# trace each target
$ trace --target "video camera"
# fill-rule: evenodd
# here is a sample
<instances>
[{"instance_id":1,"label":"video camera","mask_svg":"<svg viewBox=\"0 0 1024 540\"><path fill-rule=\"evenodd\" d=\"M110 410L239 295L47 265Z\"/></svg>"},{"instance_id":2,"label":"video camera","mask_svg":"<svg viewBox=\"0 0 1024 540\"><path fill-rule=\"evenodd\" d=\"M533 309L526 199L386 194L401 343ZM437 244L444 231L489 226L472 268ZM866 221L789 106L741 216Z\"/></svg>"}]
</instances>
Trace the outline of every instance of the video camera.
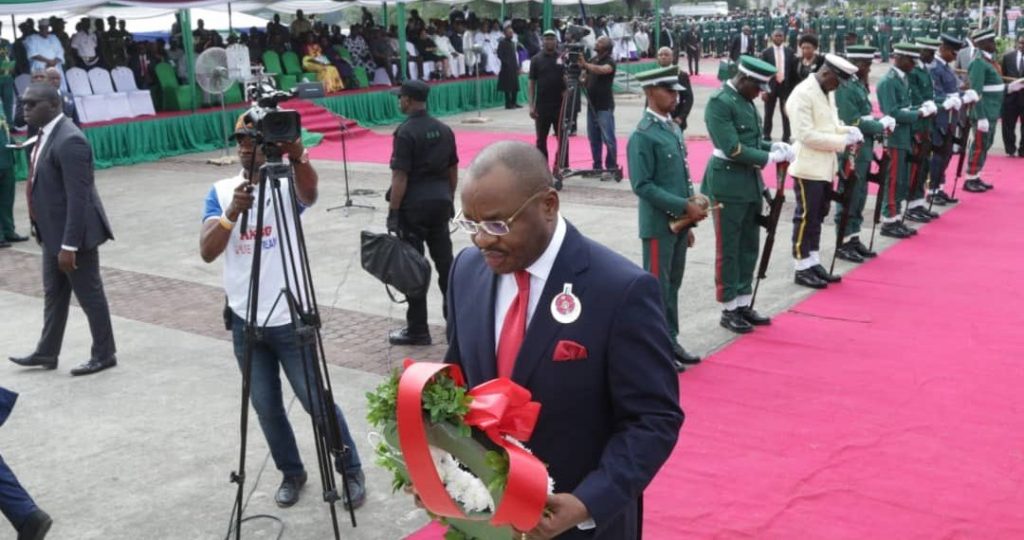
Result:
<instances>
[{"instance_id":1,"label":"video camera","mask_svg":"<svg viewBox=\"0 0 1024 540\"><path fill-rule=\"evenodd\" d=\"M247 113L256 120L257 140L262 144L270 144L284 142L293 142L301 136L301 119L299 113L293 110L282 110L278 108L280 103L293 97L293 93L281 91L272 86L270 76L263 73L262 68L258 68L252 81L247 84L246 91L247 100L254 104Z\"/></svg>"},{"instance_id":2,"label":"video camera","mask_svg":"<svg viewBox=\"0 0 1024 540\"><path fill-rule=\"evenodd\" d=\"M579 60L585 53L585 44L578 42L569 42L564 45L564 52L565 56L564 61L566 68L567 75L570 80L578 80L582 70L579 64Z\"/></svg>"}]
</instances>

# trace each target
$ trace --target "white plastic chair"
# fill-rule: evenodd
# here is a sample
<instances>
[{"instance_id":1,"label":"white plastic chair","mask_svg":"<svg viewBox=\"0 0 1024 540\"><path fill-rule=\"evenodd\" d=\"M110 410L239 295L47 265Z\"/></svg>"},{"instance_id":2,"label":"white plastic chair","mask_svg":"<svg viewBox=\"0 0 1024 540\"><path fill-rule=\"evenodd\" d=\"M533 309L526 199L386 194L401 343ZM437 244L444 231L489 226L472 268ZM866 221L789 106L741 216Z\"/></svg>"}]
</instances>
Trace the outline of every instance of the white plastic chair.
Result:
<instances>
[{"instance_id":1,"label":"white plastic chair","mask_svg":"<svg viewBox=\"0 0 1024 540\"><path fill-rule=\"evenodd\" d=\"M15 86L18 96L22 95L31 82L31 76L28 74L20 74L15 79Z\"/></svg>"},{"instance_id":2,"label":"white plastic chair","mask_svg":"<svg viewBox=\"0 0 1024 540\"><path fill-rule=\"evenodd\" d=\"M124 93L115 92L111 79L110 72L102 68L92 68L87 74L93 90L93 94L104 98L107 102L109 114L109 119L127 118L132 116L131 106L128 99L128 95Z\"/></svg>"},{"instance_id":3,"label":"white plastic chair","mask_svg":"<svg viewBox=\"0 0 1024 540\"><path fill-rule=\"evenodd\" d=\"M118 92L127 94L132 117L143 115L156 115L150 90L139 90L136 85L133 72L127 67L122 66L114 68L111 72L111 76L115 87Z\"/></svg>"},{"instance_id":4,"label":"white plastic chair","mask_svg":"<svg viewBox=\"0 0 1024 540\"><path fill-rule=\"evenodd\" d=\"M108 121L111 117L107 99L102 96L94 95L91 86L89 78L85 70L76 67L67 70L64 77L74 99L76 108L81 122L86 123Z\"/></svg>"},{"instance_id":5,"label":"white plastic chair","mask_svg":"<svg viewBox=\"0 0 1024 540\"><path fill-rule=\"evenodd\" d=\"M423 73L418 73L418 64L414 61L408 61L408 74L410 79L413 80L425 79L430 74L434 72L435 64L433 61L422 61ZM406 42L406 47L407 55L412 56L419 57L420 55L414 44L410 42Z\"/></svg>"}]
</instances>

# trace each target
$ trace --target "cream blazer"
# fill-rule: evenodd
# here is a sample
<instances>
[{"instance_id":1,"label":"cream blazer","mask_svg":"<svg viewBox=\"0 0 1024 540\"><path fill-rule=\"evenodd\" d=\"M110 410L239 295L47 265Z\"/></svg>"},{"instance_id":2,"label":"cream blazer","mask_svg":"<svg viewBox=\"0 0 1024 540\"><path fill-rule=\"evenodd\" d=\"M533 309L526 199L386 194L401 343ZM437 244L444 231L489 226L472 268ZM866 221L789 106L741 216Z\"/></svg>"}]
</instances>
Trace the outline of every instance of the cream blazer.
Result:
<instances>
[{"instance_id":1,"label":"cream blazer","mask_svg":"<svg viewBox=\"0 0 1024 540\"><path fill-rule=\"evenodd\" d=\"M785 109L790 121L796 154L796 158L789 167L788 172L791 176L807 180L832 181L837 171L837 154L845 149L846 134L851 129L839 122L837 109L834 103L834 92L827 96L813 74L812 74L795 87L786 101Z\"/></svg>"}]
</instances>

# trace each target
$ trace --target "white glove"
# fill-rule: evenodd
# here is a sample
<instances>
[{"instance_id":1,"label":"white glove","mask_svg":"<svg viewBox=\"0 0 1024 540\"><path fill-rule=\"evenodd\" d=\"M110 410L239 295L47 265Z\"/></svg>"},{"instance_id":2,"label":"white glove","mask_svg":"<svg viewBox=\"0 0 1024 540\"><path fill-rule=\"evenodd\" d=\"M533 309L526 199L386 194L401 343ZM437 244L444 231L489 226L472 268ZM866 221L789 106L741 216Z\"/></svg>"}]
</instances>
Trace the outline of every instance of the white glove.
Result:
<instances>
[{"instance_id":1,"label":"white glove","mask_svg":"<svg viewBox=\"0 0 1024 540\"><path fill-rule=\"evenodd\" d=\"M882 125L884 129L891 132L895 129L896 125L896 120L892 117L887 115L882 117L879 121Z\"/></svg>"},{"instance_id":2,"label":"white glove","mask_svg":"<svg viewBox=\"0 0 1024 540\"><path fill-rule=\"evenodd\" d=\"M794 162L797 155L795 149L795 147L791 145L787 145L786 152L787 150L787 155L786 160L789 162Z\"/></svg>"},{"instance_id":3,"label":"white glove","mask_svg":"<svg viewBox=\"0 0 1024 540\"><path fill-rule=\"evenodd\" d=\"M873 116L871 115L865 115L859 118L862 121L871 121L875 120Z\"/></svg>"},{"instance_id":4,"label":"white glove","mask_svg":"<svg viewBox=\"0 0 1024 540\"><path fill-rule=\"evenodd\" d=\"M791 148L790 144L783 142L773 142L771 145L771 151L778 150L787 150Z\"/></svg>"},{"instance_id":5,"label":"white glove","mask_svg":"<svg viewBox=\"0 0 1024 540\"><path fill-rule=\"evenodd\" d=\"M934 114L937 110L937 109L932 101L926 101L920 106L918 110L922 117L928 117Z\"/></svg>"},{"instance_id":6,"label":"white glove","mask_svg":"<svg viewBox=\"0 0 1024 540\"><path fill-rule=\"evenodd\" d=\"M969 89L964 92L962 99L962 103L965 104L974 103L979 101L979 96L976 91L972 89Z\"/></svg>"},{"instance_id":7,"label":"white glove","mask_svg":"<svg viewBox=\"0 0 1024 540\"><path fill-rule=\"evenodd\" d=\"M864 139L863 135L859 129L855 127L848 127L849 130L846 134L846 139L845 143L847 146L855 144L863 141Z\"/></svg>"},{"instance_id":8,"label":"white glove","mask_svg":"<svg viewBox=\"0 0 1024 540\"><path fill-rule=\"evenodd\" d=\"M773 150L769 152L768 161L770 163L778 163L788 161L788 151L780 149L778 150Z\"/></svg>"},{"instance_id":9,"label":"white glove","mask_svg":"<svg viewBox=\"0 0 1024 540\"><path fill-rule=\"evenodd\" d=\"M1006 93L1014 93L1019 91L1024 88L1024 81L1014 81L1006 85Z\"/></svg>"},{"instance_id":10,"label":"white glove","mask_svg":"<svg viewBox=\"0 0 1024 540\"><path fill-rule=\"evenodd\" d=\"M977 130L982 133L987 133L990 129L989 121L985 118L978 120L977 125Z\"/></svg>"},{"instance_id":11,"label":"white glove","mask_svg":"<svg viewBox=\"0 0 1024 540\"><path fill-rule=\"evenodd\" d=\"M954 109L959 110L962 104L960 98L956 96L948 96L943 103L943 110L949 111Z\"/></svg>"}]
</instances>

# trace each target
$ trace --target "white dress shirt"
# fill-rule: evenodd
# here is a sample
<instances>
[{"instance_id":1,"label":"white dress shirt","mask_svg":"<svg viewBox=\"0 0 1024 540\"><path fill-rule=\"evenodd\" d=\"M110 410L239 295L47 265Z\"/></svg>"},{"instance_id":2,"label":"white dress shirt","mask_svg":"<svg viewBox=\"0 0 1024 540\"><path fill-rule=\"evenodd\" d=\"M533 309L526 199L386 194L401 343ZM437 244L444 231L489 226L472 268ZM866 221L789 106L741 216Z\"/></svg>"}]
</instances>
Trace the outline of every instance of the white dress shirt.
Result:
<instances>
[{"instance_id":1,"label":"white dress shirt","mask_svg":"<svg viewBox=\"0 0 1024 540\"><path fill-rule=\"evenodd\" d=\"M557 219L555 231L546 249L537 260L526 269L530 276L530 290L526 323L527 329L535 311L549 275L564 240L567 228L564 218L559 215ZM518 287L513 273L499 275L495 301L495 324L494 331L496 352L506 314L513 301L518 293Z\"/></svg>"}]
</instances>

